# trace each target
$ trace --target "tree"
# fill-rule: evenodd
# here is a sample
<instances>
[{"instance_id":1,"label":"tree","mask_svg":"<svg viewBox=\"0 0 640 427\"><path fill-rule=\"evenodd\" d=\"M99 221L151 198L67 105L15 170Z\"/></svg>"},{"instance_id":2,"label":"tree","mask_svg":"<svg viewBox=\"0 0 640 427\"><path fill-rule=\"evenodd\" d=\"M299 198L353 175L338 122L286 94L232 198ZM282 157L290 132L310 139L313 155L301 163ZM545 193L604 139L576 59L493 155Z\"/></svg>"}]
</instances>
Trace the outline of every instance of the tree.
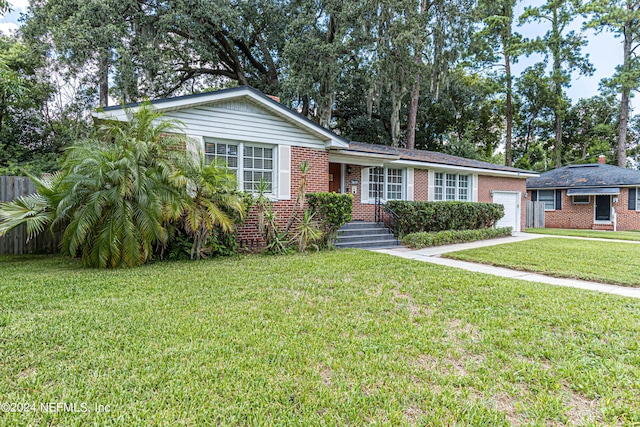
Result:
<instances>
[{"instance_id":1,"label":"tree","mask_svg":"<svg viewBox=\"0 0 640 427\"><path fill-rule=\"evenodd\" d=\"M169 243L169 225L184 215L197 241L215 225L229 229L228 211L243 209L239 196L226 192L229 181L221 182L216 167L202 167L185 149L185 136L179 134L177 124L169 121L153 124L161 117L147 106L143 106L128 122L108 122L99 127L96 137L68 147L61 165L61 171L50 179L42 180L33 177L38 189L37 194L0 204L0 235L21 224L26 224L30 237L49 226L62 221L68 221L61 244L63 252L74 257L81 253L83 265L101 268L130 267L139 265L151 259L156 246Z\"/></svg>"},{"instance_id":2,"label":"tree","mask_svg":"<svg viewBox=\"0 0 640 427\"><path fill-rule=\"evenodd\" d=\"M551 26L545 35L527 43L529 49L543 53L551 63L551 80L553 84L553 107L555 127L554 156L554 163L556 168L561 167L562 133L562 122L567 106L562 89L569 85L571 72L576 71L582 74L591 74L593 70L591 65L588 61L588 56L582 56L581 51L582 47L586 45L586 41L581 34L567 30L579 12L579 3L575 0L549 0L540 7L527 7L520 18L521 22L531 21L539 23L545 21Z\"/></svg>"},{"instance_id":3,"label":"tree","mask_svg":"<svg viewBox=\"0 0 640 427\"><path fill-rule=\"evenodd\" d=\"M629 0L593 0L585 5L585 12L590 14L591 20L584 25L588 28L594 28L598 31L612 31L616 37L623 37L623 63L617 67L614 76L610 79L604 81L604 85L614 89L621 94L617 143L617 162L619 167L627 167L627 138L629 119L629 103L632 92L637 90L640 86L640 61L634 53L640 44L640 3Z\"/></svg>"},{"instance_id":4,"label":"tree","mask_svg":"<svg viewBox=\"0 0 640 427\"><path fill-rule=\"evenodd\" d=\"M522 37L518 34L513 32L514 16L514 9L519 0L481 0L478 5L479 12L484 22L484 28L478 32L476 41L480 50L480 62L486 62L495 63L502 59L504 71L504 88L506 107L505 161L506 166L512 166L512 147L514 114L513 97L513 77L511 69L511 64L517 62L518 57L522 52Z\"/></svg>"}]
</instances>

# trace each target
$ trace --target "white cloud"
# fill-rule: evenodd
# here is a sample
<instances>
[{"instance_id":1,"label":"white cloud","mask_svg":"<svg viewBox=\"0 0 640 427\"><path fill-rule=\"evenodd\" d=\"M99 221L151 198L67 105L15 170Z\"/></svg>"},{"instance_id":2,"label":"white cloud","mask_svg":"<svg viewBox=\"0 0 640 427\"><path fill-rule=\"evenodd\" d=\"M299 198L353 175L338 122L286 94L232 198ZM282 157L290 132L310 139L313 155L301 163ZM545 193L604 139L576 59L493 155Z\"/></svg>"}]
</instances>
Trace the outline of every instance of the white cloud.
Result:
<instances>
[{"instance_id":1,"label":"white cloud","mask_svg":"<svg viewBox=\"0 0 640 427\"><path fill-rule=\"evenodd\" d=\"M10 0L9 3L11 4L11 8L14 10L21 12L25 12L27 8L29 5L29 0Z\"/></svg>"},{"instance_id":2,"label":"white cloud","mask_svg":"<svg viewBox=\"0 0 640 427\"><path fill-rule=\"evenodd\" d=\"M10 22L0 22L0 33L5 35L9 35L15 32L19 27L16 23Z\"/></svg>"}]
</instances>

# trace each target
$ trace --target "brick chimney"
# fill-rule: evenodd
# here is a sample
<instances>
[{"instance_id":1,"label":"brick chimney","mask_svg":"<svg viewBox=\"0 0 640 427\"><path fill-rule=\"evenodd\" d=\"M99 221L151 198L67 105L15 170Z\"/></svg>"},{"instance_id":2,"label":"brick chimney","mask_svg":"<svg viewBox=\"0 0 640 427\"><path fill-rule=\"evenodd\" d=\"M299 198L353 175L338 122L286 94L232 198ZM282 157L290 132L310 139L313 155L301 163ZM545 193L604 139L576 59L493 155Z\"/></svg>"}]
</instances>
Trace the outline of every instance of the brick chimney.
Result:
<instances>
[{"instance_id":1,"label":"brick chimney","mask_svg":"<svg viewBox=\"0 0 640 427\"><path fill-rule=\"evenodd\" d=\"M279 97L272 95L266 95L266 96L275 101L279 103L280 103L280 97Z\"/></svg>"},{"instance_id":2,"label":"brick chimney","mask_svg":"<svg viewBox=\"0 0 640 427\"><path fill-rule=\"evenodd\" d=\"M601 164L606 164L606 156L604 155L600 155L598 159L598 163Z\"/></svg>"}]
</instances>

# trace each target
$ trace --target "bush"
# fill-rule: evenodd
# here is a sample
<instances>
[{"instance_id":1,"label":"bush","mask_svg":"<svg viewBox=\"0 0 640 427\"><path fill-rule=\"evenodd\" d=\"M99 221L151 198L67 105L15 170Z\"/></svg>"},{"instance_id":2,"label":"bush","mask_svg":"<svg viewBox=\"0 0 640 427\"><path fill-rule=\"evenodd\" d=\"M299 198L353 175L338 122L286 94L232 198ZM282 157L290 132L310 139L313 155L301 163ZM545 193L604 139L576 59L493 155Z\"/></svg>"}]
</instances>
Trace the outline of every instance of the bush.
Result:
<instances>
[{"instance_id":1,"label":"bush","mask_svg":"<svg viewBox=\"0 0 640 427\"><path fill-rule=\"evenodd\" d=\"M403 245L416 249L427 247L476 241L510 236L512 232L511 226L502 228L488 228L472 230L449 230L437 232L421 232L408 234L402 240Z\"/></svg>"},{"instance_id":2,"label":"bush","mask_svg":"<svg viewBox=\"0 0 640 427\"><path fill-rule=\"evenodd\" d=\"M310 208L322 225L324 232L324 243L327 247L332 245L337 235L338 229L347 222L351 221L352 217L353 198L352 194L341 194L330 192L318 192L314 193L307 193L306 195Z\"/></svg>"},{"instance_id":3,"label":"bush","mask_svg":"<svg viewBox=\"0 0 640 427\"><path fill-rule=\"evenodd\" d=\"M447 230L472 230L492 227L504 214L504 206L499 204L468 202L452 202L444 201L432 202L410 201L388 201L386 205L397 215L394 221L394 230L399 237L410 233L423 232L435 232Z\"/></svg>"}]
</instances>

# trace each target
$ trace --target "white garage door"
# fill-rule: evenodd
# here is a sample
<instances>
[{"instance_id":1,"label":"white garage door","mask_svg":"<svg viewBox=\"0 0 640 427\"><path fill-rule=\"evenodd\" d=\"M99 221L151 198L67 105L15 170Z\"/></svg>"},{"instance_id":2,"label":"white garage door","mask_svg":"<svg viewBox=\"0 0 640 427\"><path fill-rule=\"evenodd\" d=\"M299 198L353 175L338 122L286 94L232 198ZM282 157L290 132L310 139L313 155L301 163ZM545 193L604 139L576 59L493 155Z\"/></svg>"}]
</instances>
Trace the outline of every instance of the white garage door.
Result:
<instances>
[{"instance_id":1,"label":"white garage door","mask_svg":"<svg viewBox=\"0 0 640 427\"><path fill-rule=\"evenodd\" d=\"M512 227L513 231L520 231L520 205L519 201L520 193L493 191L493 202L501 204L504 206L505 215L497 222L497 227Z\"/></svg>"}]
</instances>

